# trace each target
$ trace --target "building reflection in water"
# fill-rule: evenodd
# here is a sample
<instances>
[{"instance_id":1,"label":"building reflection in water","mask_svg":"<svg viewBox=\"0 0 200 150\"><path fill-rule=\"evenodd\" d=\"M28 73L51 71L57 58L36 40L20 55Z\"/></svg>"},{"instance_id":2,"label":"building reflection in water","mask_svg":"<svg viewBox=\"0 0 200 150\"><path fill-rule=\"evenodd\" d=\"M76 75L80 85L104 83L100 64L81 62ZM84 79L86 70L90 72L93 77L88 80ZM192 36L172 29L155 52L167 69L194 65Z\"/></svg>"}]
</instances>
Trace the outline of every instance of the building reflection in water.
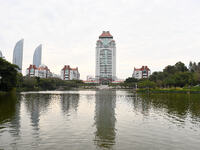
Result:
<instances>
[{"instance_id":1,"label":"building reflection in water","mask_svg":"<svg viewBox=\"0 0 200 150\"><path fill-rule=\"evenodd\" d=\"M61 105L63 113L69 115L70 112L73 111L77 111L78 107L79 99L79 94L62 94L60 95L61 97Z\"/></svg>"},{"instance_id":2,"label":"building reflection in water","mask_svg":"<svg viewBox=\"0 0 200 150\"><path fill-rule=\"evenodd\" d=\"M94 141L97 147L100 148L112 149L113 145L115 145L115 141L116 131L115 126L116 120L115 115L116 97L116 91L108 90L99 90L101 91L97 91L95 97L95 117L94 115L95 124L96 128L95 137Z\"/></svg>"},{"instance_id":3,"label":"building reflection in water","mask_svg":"<svg viewBox=\"0 0 200 150\"><path fill-rule=\"evenodd\" d=\"M30 116L31 125L33 130L32 137L32 146L35 147L39 146L39 141L41 141L40 134L40 116L42 116L41 112L42 113L43 113L47 111L47 109L53 98L52 99L52 95L46 94L25 94L24 97L26 109L29 112Z\"/></svg>"},{"instance_id":4,"label":"building reflection in water","mask_svg":"<svg viewBox=\"0 0 200 150\"><path fill-rule=\"evenodd\" d=\"M39 126L40 114L41 112L45 112L47 109L49 105L52 98L51 99L51 95L47 94L27 94L26 96L25 94L25 98L26 102L25 101L26 108L29 112L30 113L30 117L32 125L33 128L34 126L34 130L38 131L39 130Z\"/></svg>"}]
</instances>

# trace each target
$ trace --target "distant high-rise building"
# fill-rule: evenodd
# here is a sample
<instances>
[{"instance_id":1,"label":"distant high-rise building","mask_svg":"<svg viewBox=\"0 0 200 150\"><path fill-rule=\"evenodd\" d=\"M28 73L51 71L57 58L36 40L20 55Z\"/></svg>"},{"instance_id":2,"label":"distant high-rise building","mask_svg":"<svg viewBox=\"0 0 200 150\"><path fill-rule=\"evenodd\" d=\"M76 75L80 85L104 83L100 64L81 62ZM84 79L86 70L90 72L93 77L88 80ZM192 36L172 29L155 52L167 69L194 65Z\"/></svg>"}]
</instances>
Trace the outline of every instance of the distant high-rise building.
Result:
<instances>
[{"instance_id":1,"label":"distant high-rise building","mask_svg":"<svg viewBox=\"0 0 200 150\"><path fill-rule=\"evenodd\" d=\"M35 50L33 57L33 65L36 65L34 66L39 67L41 64L42 50L42 45L40 44Z\"/></svg>"},{"instance_id":2,"label":"distant high-rise building","mask_svg":"<svg viewBox=\"0 0 200 150\"><path fill-rule=\"evenodd\" d=\"M16 43L13 54L13 64L15 64L21 69L17 71L22 72L22 68L23 56L23 46L24 40L22 39Z\"/></svg>"},{"instance_id":3,"label":"distant high-rise building","mask_svg":"<svg viewBox=\"0 0 200 150\"><path fill-rule=\"evenodd\" d=\"M113 36L111 35L109 31L103 31L103 32L99 37L99 39L96 44L96 73L95 77L98 82L102 84L108 84L108 83L113 81L116 80L116 45L114 39L113 41Z\"/></svg>"}]
</instances>

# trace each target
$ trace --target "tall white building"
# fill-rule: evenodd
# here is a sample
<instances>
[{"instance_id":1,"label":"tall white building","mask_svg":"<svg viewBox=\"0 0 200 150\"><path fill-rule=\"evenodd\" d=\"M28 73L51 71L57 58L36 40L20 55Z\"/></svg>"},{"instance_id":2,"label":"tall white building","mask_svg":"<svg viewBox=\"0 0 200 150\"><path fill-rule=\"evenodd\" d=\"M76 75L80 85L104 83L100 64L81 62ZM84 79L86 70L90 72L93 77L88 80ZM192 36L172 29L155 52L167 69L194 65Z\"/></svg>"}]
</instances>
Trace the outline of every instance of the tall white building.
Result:
<instances>
[{"instance_id":1,"label":"tall white building","mask_svg":"<svg viewBox=\"0 0 200 150\"><path fill-rule=\"evenodd\" d=\"M22 68L23 54L23 46L24 40L22 39L16 43L13 53L13 64L15 64L21 69L17 71L22 72Z\"/></svg>"},{"instance_id":2,"label":"tall white building","mask_svg":"<svg viewBox=\"0 0 200 150\"><path fill-rule=\"evenodd\" d=\"M114 39L113 41L113 36L111 35L109 31L103 31L103 32L99 37L99 39L96 44L96 73L95 77L98 82L102 84L108 84L108 83L116 80L116 45Z\"/></svg>"},{"instance_id":3,"label":"tall white building","mask_svg":"<svg viewBox=\"0 0 200 150\"><path fill-rule=\"evenodd\" d=\"M42 45L40 44L35 50L33 58L33 65L36 65L34 66L39 67L41 64L42 50Z\"/></svg>"}]
</instances>

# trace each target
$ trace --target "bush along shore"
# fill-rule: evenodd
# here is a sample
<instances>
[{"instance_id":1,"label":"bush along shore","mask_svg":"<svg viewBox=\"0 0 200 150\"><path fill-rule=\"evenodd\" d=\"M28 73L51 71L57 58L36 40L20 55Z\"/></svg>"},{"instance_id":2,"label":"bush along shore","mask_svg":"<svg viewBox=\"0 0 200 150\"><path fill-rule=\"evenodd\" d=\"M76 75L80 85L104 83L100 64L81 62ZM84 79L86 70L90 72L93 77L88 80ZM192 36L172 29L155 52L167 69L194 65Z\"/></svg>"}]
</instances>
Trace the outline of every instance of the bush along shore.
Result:
<instances>
[{"instance_id":1,"label":"bush along shore","mask_svg":"<svg viewBox=\"0 0 200 150\"><path fill-rule=\"evenodd\" d=\"M190 62L188 67L186 67L184 63L180 62L178 62L174 65L169 65L164 68L163 71L155 72L147 79L140 79L140 80L133 78L127 78L124 83L121 83L117 85L113 85L117 88L127 88L134 89L138 92L145 92L164 93L200 93L200 62L198 63L194 62Z\"/></svg>"},{"instance_id":2,"label":"bush along shore","mask_svg":"<svg viewBox=\"0 0 200 150\"><path fill-rule=\"evenodd\" d=\"M21 92L22 91L38 91L55 90L69 90L71 89L78 88L83 85L83 82L81 80L77 80L65 81L58 78L48 78L30 77L26 77L20 76L22 77L18 77L17 91Z\"/></svg>"},{"instance_id":3,"label":"bush along shore","mask_svg":"<svg viewBox=\"0 0 200 150\"><path fill-rule=\"evenodd\" d=\"M142 93L192 93L190 94L199 93L200 95L200 87L193 87L191 88L153 88L155 89L149 88L151 89L145 88L141 88L136 90L137 92Z\"/></svg>"}]
</instances>

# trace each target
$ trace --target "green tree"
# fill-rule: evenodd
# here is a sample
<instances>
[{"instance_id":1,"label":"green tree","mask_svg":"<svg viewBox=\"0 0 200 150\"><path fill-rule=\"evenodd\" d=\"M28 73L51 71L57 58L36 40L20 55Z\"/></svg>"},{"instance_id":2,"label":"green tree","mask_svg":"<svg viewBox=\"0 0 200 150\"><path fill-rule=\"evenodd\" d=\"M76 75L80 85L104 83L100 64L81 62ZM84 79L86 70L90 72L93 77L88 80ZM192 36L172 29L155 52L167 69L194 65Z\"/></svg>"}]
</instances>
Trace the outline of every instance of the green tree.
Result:
<instances>
[{"instance_id":1,"label":"green tree","mask_svg":"<svg viewBox=\"0 0 200 150\"><path fill-rule=\"evenodd\" d=\"M17 81L17 69L19 69L18 66L12 64L5 60L6 59L0 58L0 78L1 76L0 83L0 91L9 91L16 87Z\"/></svg>"},{"instance_id":2,"label":"green tree","mask_svg":"<svg viewBox=\"0 0 200 150\"><path fill-rule=\"evenodd\" d=\"M175 86L180 87L184 87L186 85L190 85L193 81L193 74L188 72L179 72L174 75L175 82Z\"/></svg>"},{"instance_id":3,"label":"green tree","mask_svg":"<svg viewBox=\"0 0 200 150\"><path fill-rule=\"evenodd\" d=\"M37 82L36 78L26 77L24 77L22 85L25 90L35 90L37 83Z\"/></svg>"},{"instance_id":4,"label":"green tree","mask_svg":"<svg viewBox=\"0 0 200 150\"><path fill-rule=\"evenodd\" d=\"M164 79L163 84L167 87L168 86L169 87L174 86L176 82L175 83L175 79L173 75L172 75L168 76L168 77Z\"/></svg>"},{"instance_id":5,"label":"green tree","mask_svg":"<svg viewBox=\"0 0 200 150\"><path fill-rule=\"evenodd\" d=\"M163 71L164 72L170 74L174 74L177 70L175 66L168 65L168 67L167 65Z\"/></svg>"},{"instance_id":6,"label":"green tree","mask_svg":"<svg viewBox=\"0 0 200 150\"><path fill-rule=\"evenodd\" d=\"M143 80L138 83L138 87L141 88L155 88L156 86L155 82L151 81L147 79L145 80Z\"/></svg>"},{"instance_id":7,"label":"green tree","mask_svg":"<svg viewBox=\"0 0 200 150\"><path fill-rule=\"evenodd\" d=\"M128 83L134 83L138 82L138 79L131 77L128 78L123 82Z\"/></svg>"},{"instance_id":8,"label":"green tree","mask_svg":"<svg viewBox=\"0 0 200 150\"><path fill-rule=\"evenodd\" d=\"M175 67L178 72L184 72L188 71L188 70L184 63L183 63L179 61L179 63L178 61L175 65Z\"/></svg>"}]
</instances>

